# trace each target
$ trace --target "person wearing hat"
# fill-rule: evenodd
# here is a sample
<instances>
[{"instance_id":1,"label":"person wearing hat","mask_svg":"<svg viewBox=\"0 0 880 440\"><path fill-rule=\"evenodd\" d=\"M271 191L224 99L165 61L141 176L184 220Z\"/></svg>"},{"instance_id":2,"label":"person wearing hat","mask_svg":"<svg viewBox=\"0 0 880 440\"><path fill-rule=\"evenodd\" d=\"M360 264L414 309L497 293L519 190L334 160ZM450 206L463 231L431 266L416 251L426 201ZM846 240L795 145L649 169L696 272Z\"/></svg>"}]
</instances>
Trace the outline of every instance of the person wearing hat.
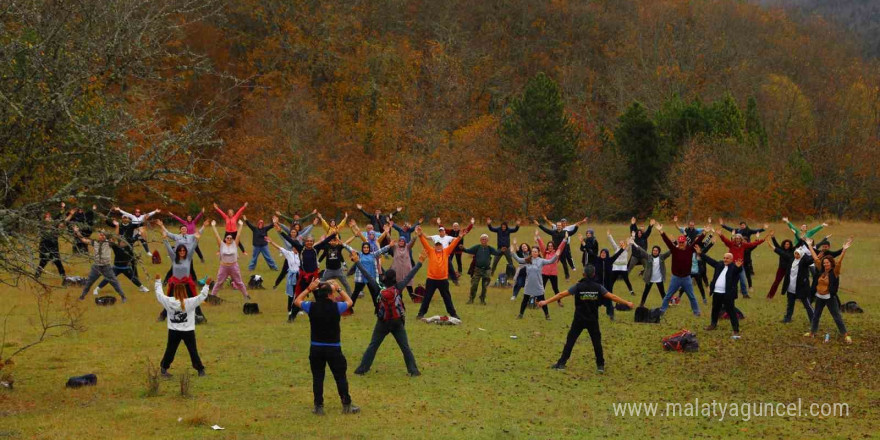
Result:
<instances>
[{"instance_id":1,"label":"person wearing hat","mask_svg":"<svg viewBox=\"0 0 880 440\"><path fill-rule=\"evenodd\" d=\"M561 356L550 368L558 370L564 370L576 342L583 330L587 330L591 339L596 359L597 370L600 374L605 372L605 361L601 341L601 332L599 327L598 310L603 301L611 301L627 305L632 309L633 303L622 299L610 292L602 285L594 281L595 275L595 267L587 264L584 268L584 276L579 282L568 289L555 295L549 299L538 302L538 306L545 307L549 303L557 301L566 296L573 296L575 305L573 318Z\"/></svg>"},{"instance_id":2,"label":"person wearing hat","mask_svg":"<svg viewBox=\"0 0 880 440\"><path fill-rule=\"evenodd\" d=\"M422 319L428 310L435 291L439 291L449 316L460 319L456 312L449 290L450 263L449 258L459 241L469 232L469 228L462 231L461 236L453 239L448 246L444 246L443 241L438 238L433 239L433 244L422 233L420 226L415 229L419 239L428 255L428 267L426 283L426 292L416 319Z\"/></svg>"},{"instance_id":3,"label":"person wearing hat","mask_svg":"<svg viewBox=\"0 0 880 440\"><path fill-rule=\"evenodd\" d=\"M473 304L476 295L478 284L482 284L480 299L481 305L486 305L486 297L487 287L491 280L491 270L490 265L493 256L497 257L501 255L501 252L488 245L489 236L483 233L480 237L480 243L464 250L464 253L474 255L474 272L471 278L471 285L470 296L467 304Z\"/></svg>"},{"instance_id":4,"label":"person wearing hat","mask_svg":"<svg viewBox=\"0 0 880 440\"><path fill-rule=\"evenodd\" d=\"M693 244L688 242L687 236L683 235L679 236L674 244L663 230L662 224L656 224L656 229L661 232L661 237L671 252L671 272L670 283L660 308L661 315L667 310L672 295L682 287L689 298L693 314L698 317L700 316L700 311L698 303L694 294L691 276L691 269L693 257L695 252ZM692 242L697 243L701 242L704 237L704 233L699 233Z\"/></svg>"}]
</instances>

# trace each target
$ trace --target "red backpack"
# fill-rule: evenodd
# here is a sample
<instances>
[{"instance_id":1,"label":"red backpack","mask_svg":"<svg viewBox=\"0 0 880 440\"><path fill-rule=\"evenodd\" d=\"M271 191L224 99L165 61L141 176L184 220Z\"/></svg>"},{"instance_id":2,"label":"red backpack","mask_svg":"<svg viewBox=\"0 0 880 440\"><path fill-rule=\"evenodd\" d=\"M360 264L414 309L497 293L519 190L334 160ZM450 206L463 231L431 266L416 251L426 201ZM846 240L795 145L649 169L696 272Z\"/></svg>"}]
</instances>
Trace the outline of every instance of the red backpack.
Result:
<instances>
[{"instance_id":1,"label":"red backpack","mask_svg":"<svg viewBox=\"0 0 880 440\"><path fill-rule=\"evenodd\" d=\"M389 321L401 318L405 316L405 308L400 293L396 288L392 286L382 290L379 295L377 307L377 315L380 320L385 321Z\"/></svg>"},{"instance_id":2,"label":"red backpack","mask_svg":"<svg viewBox=\"0 0 880 440\"><path fill-rule=\"evenodd\" d=\"M158 250L154 250L151 256L153 265L154 264L161 264L161 256Z\"/></svg>"}]
</instances>

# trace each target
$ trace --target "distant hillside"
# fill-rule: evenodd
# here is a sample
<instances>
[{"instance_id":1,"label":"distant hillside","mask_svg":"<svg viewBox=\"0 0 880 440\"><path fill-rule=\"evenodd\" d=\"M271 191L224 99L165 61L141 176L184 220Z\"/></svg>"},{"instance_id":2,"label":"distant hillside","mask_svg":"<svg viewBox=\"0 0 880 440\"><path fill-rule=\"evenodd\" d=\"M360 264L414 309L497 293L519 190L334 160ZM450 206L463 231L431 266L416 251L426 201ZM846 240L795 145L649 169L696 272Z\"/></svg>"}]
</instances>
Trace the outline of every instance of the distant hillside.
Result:
<instances>
[{"instance_id":1,"label":"distant hillside","mask_svg":"<svg viewBox=\"0 0 880 440\"><path fill-rule=\"evenodd\" d=\"M781 6L790 10L800 11L806 15L817 14L827 19L838 23L861 38L864 43L864 49L866 54L873 57L880 57L880 1L876 0L755 0L756 2L765 6Z\"/></svg>"}]
</instances>

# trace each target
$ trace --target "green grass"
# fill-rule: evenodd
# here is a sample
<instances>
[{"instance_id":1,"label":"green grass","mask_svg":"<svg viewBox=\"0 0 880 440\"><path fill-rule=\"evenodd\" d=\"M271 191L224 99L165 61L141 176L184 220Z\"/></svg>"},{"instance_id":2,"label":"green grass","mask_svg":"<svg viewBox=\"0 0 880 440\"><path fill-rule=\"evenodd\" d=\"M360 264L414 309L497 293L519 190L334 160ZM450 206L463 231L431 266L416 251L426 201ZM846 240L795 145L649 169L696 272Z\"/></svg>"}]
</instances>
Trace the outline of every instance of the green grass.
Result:
<instances>
[{"instance_id":1,"label":"green grass","mask_svg":"<svg viewBox=\"0 0 880 440\"><path fill-rule=\"evenodd\" d=\"M91 294L84 303L86 331L45 342L18 357L13 368L15 390L0 389L0 438L115 438L548 438L870 438L880 430L877 354L880 343L876 270L880 225L844 224L830 226L836 248L848 234L857 238L844 263L840 294L845 301L856 300L867 311L861 315L843 315L856 343L844 346L827 312L823 315L820 333L831 332L832 343L801 338L808 325L802 309L796 309L793 324L782 325L784 298L764 299L776 267L776 258L765 245L755 255L755 299L737 301L747 318L742 322L743 341L731 341L729 323L723 320L715 333L701 330L708 322L708 307L702 319L693 317L686 303L671 308L661 325L633 324L631 312L618 312L618 322L601 321L608 373L598 376L588 335L583 334L564 373L547 369L559 357L573 310L570 298L563 309L553 305L549 323L538 310L527 310L524 320L515 320L519 302L510 302L510 291L490 288L489 306L465 305L468 278L452 292L464 325L457 327L431 326L409 319L408 334L423 377L407 378L401 354L390 336L381 347L371 372L362 377L352 374L368 342L375 319L365 308L343 322L342 338L352 396L364 411L357 416L343 416L329 370L325 386L327 418L319 419L310 414L312 398L308 361L309 327L305 316L292 325L285 324L285 295L278 289L252 292L263 313L257 316L242 315L240 293L226 289L220 294L229 301L219 306L203 306L210 323L197 328L199 348L209 376L191 378L190 398L179 397L179 377L190 363L182 345L171 370L176 379L162 381L157 397L147 397L147 358L157 365L165 347L166 325L155 321L160 308L152 294L137 293L127 279L120 281L132 299L127 304L104 308L94 306ZM697 398L702 401L847 402L851 412L847 418L728 418L723 421L701 417L614 417L613 402L690 402ZM15 306L8 324L7 350L26 343L36 336L34 300L28 289L0 288L3 312ZM690 354L668 353L661 349L660 338L684 327L697 332L701 351ZM201 242L209 263L195 263L199 276L216 274L215 241L207 235ZM73 391L63 388L68 376L97 373L98 386ZM79 293L73 288L54 291L57 305ZM84 275L88 265L81 259L69 272ZM442 301L436 297L429 314L443 314ZM261 261L257 271L273 281L274 276ZM164 265L147 265L151 275L167 271ZM607 245L604 225L596 227L601 245ZM611 231L624 238L627 227L615 224ZM640 294L643 282L633 273L634 289ZM520 240L531 239L531 227L518 234ZM467 237L467 243L476 243L479 229ZM658 306L657 294L652 292L648 306ZM774 226L783 238L790 235L780 224ZM631 299L618 282L616 294ZM209 428L215 423L227 429L216 432ZM416 307L408 303L409 315L414 316ZM659 234L651 237L651 244L660 243ZM723 243L710 253L719 256Z\"/></svg>"}]
</instances>

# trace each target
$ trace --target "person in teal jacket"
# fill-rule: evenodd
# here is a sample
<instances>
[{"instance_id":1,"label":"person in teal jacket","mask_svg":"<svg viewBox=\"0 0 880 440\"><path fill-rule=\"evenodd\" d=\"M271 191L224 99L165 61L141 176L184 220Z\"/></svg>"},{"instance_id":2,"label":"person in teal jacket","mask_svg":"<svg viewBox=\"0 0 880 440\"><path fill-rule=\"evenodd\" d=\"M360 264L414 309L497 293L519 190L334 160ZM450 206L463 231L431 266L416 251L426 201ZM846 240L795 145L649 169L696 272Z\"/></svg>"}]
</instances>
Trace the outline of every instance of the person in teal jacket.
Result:
<instances>
[{"instance_id":1,"label":"person in teal jacket","mask_svg":"<svg viewBox=\"0 0 880 440\"><path fill-rule=\"evenodd\" d=\"M812 238L815 234L828 225L828 224L823 222L822 224L808 230L806 224L802 224L799 230L795 225L791 223L787 217L783 217L782 221L786 223L795 236L796 242L795 248L800 247L804 245L804 239L808 238Z\"/></svg>"}]
</instances>

